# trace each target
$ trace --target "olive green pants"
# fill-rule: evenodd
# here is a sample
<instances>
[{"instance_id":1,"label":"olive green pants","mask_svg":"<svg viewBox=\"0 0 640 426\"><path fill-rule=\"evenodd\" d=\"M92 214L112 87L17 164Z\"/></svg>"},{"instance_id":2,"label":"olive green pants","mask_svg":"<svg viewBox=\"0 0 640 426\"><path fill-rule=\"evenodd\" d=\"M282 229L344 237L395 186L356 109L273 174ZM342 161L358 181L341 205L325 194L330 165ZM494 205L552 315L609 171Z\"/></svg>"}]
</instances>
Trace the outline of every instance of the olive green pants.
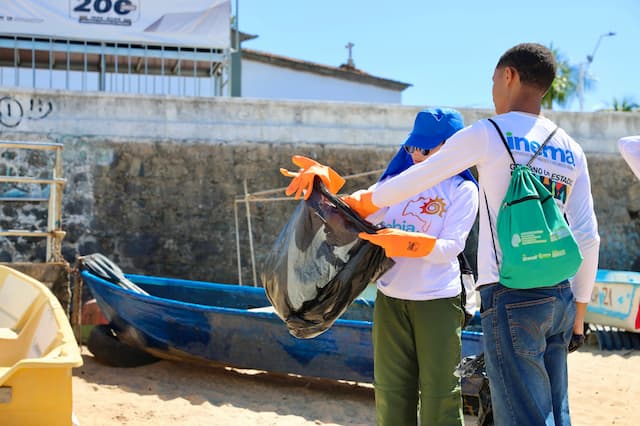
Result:
<instances>
[{"instance_id":1,"label":"olive green pants","mask_svg":"<svg viewBox=\"0 0 640 426\"><path fill-rule=\"evenodd\" d=\"M375 303L373 327L374 367L374 381L377 422L379 426L391 425L396 426L417 425L419 417L421 425L463 425L462 400L459 380L453 373L461 358L461 325L463 314L459 297L424 301L413 301L390 298L378 291Z\"/></svg>"}]
</instances>

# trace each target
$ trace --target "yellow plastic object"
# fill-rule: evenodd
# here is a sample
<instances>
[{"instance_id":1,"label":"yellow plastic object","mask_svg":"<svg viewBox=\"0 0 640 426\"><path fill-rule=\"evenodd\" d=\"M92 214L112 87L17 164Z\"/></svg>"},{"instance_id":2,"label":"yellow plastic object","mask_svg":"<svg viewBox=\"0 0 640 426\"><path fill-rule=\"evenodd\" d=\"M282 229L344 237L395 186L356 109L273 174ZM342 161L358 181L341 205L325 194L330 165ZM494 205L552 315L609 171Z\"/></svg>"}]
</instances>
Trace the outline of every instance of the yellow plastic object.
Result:
<instances>
[{"instance_id":1,"label":"yellow plastic object","mask_svg":"<svg viewBox=\"0 0 640 426\"><path fill-rule=\"evenodd\" d=\"M59 302L46 286L31 277L5 266L0 265L0 424L9 426L48 425L72 425L72 374L71 369L82 365L82 358L69 322Z\"/></svg>"}]
</instances>

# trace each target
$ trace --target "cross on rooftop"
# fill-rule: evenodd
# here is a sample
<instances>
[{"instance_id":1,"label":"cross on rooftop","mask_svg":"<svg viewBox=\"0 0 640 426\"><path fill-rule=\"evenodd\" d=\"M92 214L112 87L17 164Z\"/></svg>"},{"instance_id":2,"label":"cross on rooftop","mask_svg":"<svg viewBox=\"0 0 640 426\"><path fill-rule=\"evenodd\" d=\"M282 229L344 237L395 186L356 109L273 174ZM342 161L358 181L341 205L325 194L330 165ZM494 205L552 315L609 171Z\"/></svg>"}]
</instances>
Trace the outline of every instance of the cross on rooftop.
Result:
<instances>
[{"instance_id":1,"label":"cross on rooftop","mask_svg":"<svg viewBox=\"0 0 640 426\"><path fill-rule=\"evenodd\" d=\"M348 42L345 48L347 48L349 53L348 57L347 66L356 68L352 57L352 49L355 45L351 42Z\"/></svg>"}]
</instances>

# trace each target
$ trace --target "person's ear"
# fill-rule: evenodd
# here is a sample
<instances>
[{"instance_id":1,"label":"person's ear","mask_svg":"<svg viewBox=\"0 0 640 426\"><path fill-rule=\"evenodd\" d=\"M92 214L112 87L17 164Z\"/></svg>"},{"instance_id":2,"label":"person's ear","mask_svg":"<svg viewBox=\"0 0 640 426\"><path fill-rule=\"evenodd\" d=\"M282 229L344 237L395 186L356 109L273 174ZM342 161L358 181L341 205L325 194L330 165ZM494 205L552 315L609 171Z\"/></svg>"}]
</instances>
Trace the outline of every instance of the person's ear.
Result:
<instances>
[{"instance_id":1,"label":"person's ear","mask_svg":"<svg viewBox=\"0 0 640 426\"><path fill-rule=\"evenodd\" d=\"M512 81L514 72L513 68L509 67L505 67L504 72L504 77L507 84L508 84Z\"/></svg>"},{"instance_id":2,"label":"person's ear","mask_svg":"<svg viewBox=\"0 0 640 426\"><path fill-rule=\"evenodd\" d=\"M519 80L519 76L515 68L511 67L505 67L504 74L505 72L504 77L506 82L508 86Z\"/></svg>"}]
</instances>

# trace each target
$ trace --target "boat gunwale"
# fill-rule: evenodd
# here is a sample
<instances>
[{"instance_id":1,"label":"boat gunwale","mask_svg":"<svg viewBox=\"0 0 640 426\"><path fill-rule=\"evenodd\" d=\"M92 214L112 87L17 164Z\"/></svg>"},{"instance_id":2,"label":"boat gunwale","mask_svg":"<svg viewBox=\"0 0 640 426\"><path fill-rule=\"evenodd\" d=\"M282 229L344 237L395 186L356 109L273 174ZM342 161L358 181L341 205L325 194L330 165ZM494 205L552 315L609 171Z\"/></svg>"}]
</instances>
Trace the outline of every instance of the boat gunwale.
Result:
<instances>
[{"instance_id":1,"label":"boat gunwale","mask_svg":"<svg viewBox=\"0 0 640 426\"><path fill-rule=\"evenodd\" d=\"M603 269L598 269L595 281L597 283L616 283L629 285L636 286L640 287L640 272L630 271L626 271Z\"/></svg>"},{"instance_id":2,"label":"boat gunwale","mask_svg":"<svg viewBox=\"0 0 640 426\"><path fill-rule=\"evenodd\" d=\"M252 311L251 309L223 307L214 305L207 305L182 301L155 296L151 294L140 294L124 288L87 271L82 271L82 275L87 279L96 281L101 285L105 286L118 293L146 303L152 303L157 305L173 307L185 307L192 311L202 311L260 318L271 319L276 318L281 321L275 312L270 312ZM214 288L218 290L224 291L228 290L233 291L241 289L241 292L246 292L258 294L263 294L264 290L261 288L209 282L140 275L130 274L125 274L126 277L137 284L147 284L154 285L154 282L158 282L172 284L178 284L182 283L187 284L195 288ZM350 328L372 328L372 321L346 319L338 318L331 327L342 326Z\"/></svg>"}]
</instances>

